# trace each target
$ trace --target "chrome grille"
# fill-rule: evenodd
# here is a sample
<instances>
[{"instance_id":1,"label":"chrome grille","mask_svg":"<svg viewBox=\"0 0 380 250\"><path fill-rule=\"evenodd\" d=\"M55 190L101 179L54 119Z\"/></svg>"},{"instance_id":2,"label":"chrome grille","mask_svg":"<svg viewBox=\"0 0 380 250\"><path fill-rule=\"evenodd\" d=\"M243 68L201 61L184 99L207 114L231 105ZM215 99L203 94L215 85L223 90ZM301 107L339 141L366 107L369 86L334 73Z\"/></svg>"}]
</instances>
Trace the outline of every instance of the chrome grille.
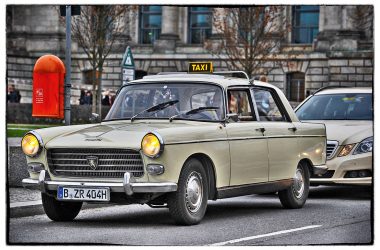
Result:
<instances>
[{"instance_id":1,"label":"chrome grille","mask_svg":"<svg viewBox=\"0 0 380 250\"><path fill-rule=\"evenodd\" d=\"M338 142L336 141L327 141L326 153L327 159L331 159L333 157L338 146Z\"/></svg>"},{"instance_id":2,"label":"chrome grille","mask_svg":"<svg viewBox=\"0 0 380 250\"><path fill-rule=\"evenodd\" d=\"M125 172L130 172L135 177L141 177L144 173L144 166L139 152L137 151L122 149L50 149L48 152L48 162L50 170L54 175L66 177L83 177L106 178L122 178ZM98 158L98 162L96 169L93 169L86 158L90 156L94 156Z\"/></svg>"}]
</instances>

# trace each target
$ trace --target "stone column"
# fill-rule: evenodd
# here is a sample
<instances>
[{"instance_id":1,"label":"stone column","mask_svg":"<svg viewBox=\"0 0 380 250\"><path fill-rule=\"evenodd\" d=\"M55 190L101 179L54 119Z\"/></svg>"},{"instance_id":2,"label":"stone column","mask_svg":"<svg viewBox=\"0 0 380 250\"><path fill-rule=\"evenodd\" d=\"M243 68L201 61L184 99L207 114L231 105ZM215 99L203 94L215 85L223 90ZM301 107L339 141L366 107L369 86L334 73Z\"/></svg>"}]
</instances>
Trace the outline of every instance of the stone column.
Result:
<instances>
[{"instance_id":1,"label":"stone column","mask_svg":"<svg viewBox=\"0 0 380 250\"><path fill-rule=\"evenodd\" d=\"M355 29L350 16L350 12L351 6L320 6L319 32L314 45L316 51L326 52L327 51L357 51L358 47L358 43L360 39L364 32Z\"/></svg>"},{"instance_id":2,"label":"stone column","mask_svg":"<svg viewBox=\"0 0 380 250\"><path fill-rule=\"evenodd\" d=\"M161 33L160 38L154 42L154 51L161 53L173 53L176 47L176 43L179 39L178 32L178 20L179 7L173 6L163 6L162 12L162 16Z\"/></svg>"}]
</instances>

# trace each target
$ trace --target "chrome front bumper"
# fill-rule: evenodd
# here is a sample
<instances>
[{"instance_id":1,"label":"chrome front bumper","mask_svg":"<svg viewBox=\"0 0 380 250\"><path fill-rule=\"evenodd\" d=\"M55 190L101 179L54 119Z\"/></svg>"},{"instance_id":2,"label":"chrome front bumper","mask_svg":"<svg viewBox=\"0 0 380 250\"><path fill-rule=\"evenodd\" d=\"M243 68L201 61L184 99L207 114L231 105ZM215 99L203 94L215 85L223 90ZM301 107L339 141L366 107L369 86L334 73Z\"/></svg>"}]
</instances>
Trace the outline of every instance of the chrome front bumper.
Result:
<instances>
[{"instance_id":1,"label":"chrome front bumper","mask_svg":"<svg viewBox=\"0 0 380 250\"><path fill-rule=\"evenodd\" d=\"M106 187L110 188L111 192L125 193L128 195L132 195L135 193L160 193L173 192L177 190L177 184L169 182L153 183L142 183L136 182L133 176L127 171L124 175L123 182L98 182L62 181L55 181L46 179L46 170L41 170L38 180L29 178L22 180L22 183L25 188L34 189L40 190L41 192L54 191L58 190L58 186L73 187Z\"/></svg>"}]
</instances>

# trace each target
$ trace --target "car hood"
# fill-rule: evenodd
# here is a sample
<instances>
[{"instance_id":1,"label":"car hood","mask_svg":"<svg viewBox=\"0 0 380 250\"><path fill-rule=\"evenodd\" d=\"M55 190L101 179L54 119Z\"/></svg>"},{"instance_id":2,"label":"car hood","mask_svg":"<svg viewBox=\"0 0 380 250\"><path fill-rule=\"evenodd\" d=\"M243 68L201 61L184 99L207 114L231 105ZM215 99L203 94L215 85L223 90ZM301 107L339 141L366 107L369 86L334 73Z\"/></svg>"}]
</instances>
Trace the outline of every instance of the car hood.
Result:
<instances>
[{"instance_id":1,"label":"car hood","mask_svg":"<svg viewBox=\"0 0 380 250\"><path fill-rule=\"evenodd\" d=\"M142 139L147 133L152 132L159 134L163 139L165 144L169 144L210 139L216 139L225 138L225 134L221 133L221 125L218 123L196 122L188 121L174 121L170 123L169 121L134 121L133 123L129 122L104 122L100 124L83 126L64 133L57 132L56 136L51 136L51 139L44 144L46 148L64 148L69 147L92 148L96 147L109 148L126 148L139 149L141 144ZM42 135L44 142L45 142L44 134L49 129L43 129L36 132Z\"/></svg>"},{"instance_id":2,"label":"car hood","mask_svg":"<svg viewBox=\"0 0 380 250\"><path fill-rule=\"evenodd\" d=\"M305 122L320 123L324 123L326 127L327 140L334 140L339 142L339 145L343 145L348 144L361 142L362 140L374 135L373 134L373 121L366 121L344 120L320 120L316 121L307 121Z\"/></svg>"}]
</instances>

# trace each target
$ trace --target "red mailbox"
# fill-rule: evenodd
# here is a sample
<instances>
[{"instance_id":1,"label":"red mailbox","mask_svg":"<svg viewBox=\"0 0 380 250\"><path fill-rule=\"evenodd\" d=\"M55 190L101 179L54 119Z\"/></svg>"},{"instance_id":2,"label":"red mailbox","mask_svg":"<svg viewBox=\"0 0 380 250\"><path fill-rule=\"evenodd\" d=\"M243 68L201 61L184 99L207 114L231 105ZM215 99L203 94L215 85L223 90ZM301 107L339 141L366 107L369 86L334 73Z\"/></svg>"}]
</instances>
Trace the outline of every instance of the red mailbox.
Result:
<instances>
[{"instance_id":1,"label":"red mailbox","mask_svg":"<svg viewBox=\"0 0 380 250\"><path fill-rule=\"evenodd\" d=\"M35 64L33 72L33 94L32 117L38 117L64 119L64 87L65 67L63 62L57 57L53 55L45 55L40 57Z\"/></svg>"}]
</instances>

